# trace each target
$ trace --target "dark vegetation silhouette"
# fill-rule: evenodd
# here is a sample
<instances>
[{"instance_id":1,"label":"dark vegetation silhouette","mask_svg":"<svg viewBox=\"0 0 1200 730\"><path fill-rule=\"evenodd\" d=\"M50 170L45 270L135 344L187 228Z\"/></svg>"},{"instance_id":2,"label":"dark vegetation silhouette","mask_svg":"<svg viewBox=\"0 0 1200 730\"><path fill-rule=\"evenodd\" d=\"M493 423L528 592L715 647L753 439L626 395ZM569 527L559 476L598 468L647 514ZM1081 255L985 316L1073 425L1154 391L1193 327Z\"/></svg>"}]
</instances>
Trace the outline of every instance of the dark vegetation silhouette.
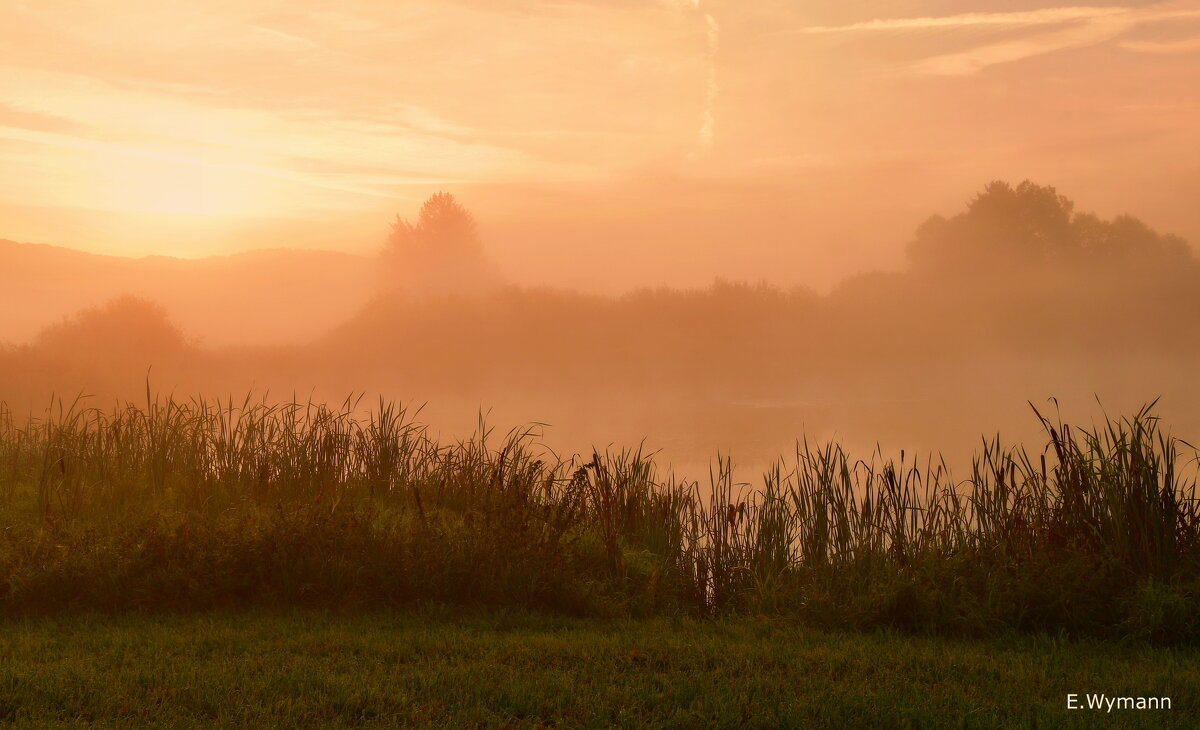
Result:
<instances>
[{"instance_id":1,"label":"dark vegetation silhouette","mask_svg":"<svg viewBox=\"0 0 1200 730\"><path fill-rule=\"evenodd\" d=\"M494 265L487 257L479 240L478 225L474 217L449 193L437 192L424 203L415 222L411 223L397 215L383 249L385 289L409 295L440 296L490 293L500 285L500 277Z\"/></svg>"},{"instance_id":2,"label":"dark vegetation silhouette","mask_svg":"<svg viewBox=\"0 0 1200 730\"><path fill-rule=\"evenodd\" d=\"M94 254L60 247L0 240L0 308L5 313L0 322L0 342L29 343L43 327L75 312L99 305L124 294L161 303L186 334L214 349L233 345L298 343L351 317L371 296L370 276L379 267L366 257L337 252L290 249L261 250L197 259L151 256L135 258Z\"/></svg>"},{"instance_id":3,"label":"dark vegetation silhouette","mask_svg":"<svg viewBox=\"0 0 1200 730\"><path fill-rule=\"evenodd\" d=\"M183 333L170 321L164 308L152 301L124 295L101 306L86 309L71 317L44 329L35 339L35 348L55 357L64 358L76 352L86 352L93 358L126 362L139 362L147 356L152 358L176 356L188 349Z\"/></svg>"},{"instance_id":4,"label":"dark vegetation silhouette","mask_svg":"<svg viewBox=\"0 0 1200 730\"><path fill-rule=\"evenodd\" d=\"M204 355L170 320L166 310L155 302L132 296L121 296L102 305L85 309L43 329L29 346L8 348L6 356L0 359L0 374L8 384L19 384L20 389L41 399L55 392L95 393L113 396L131 393L145 377L148 368L160 367L182 374L192 373Z\"/></svg>"},{"instance_id":5,"label":"dark vegetation silhouette","mask_svg":"<svg viewBox=\"0 0 1200 730\"><path fill-rule=\"evenodd\" d=\"M1150 409L1085 430L1040 416L1047 442L1041 453L990 442L975 456L968 479L958 482L941 463L874 457L859 462L837 445L805 445L767 470L757 495L739 496L727 461L720 461L705 487L661 473L639 449L561 461L524 429L497 441L488 427L452 444L440 443L402 408L383 401L364 416L353 405L184 402L147 395L147 402L106 411L62 403L44 419L21 424L0 410L0 615L73 611L184 610L255 606L380 607L431 601L525 607L594 615L761 615L794 617L823 625L978 635L1036 631L1186 643L1200 638L1200 517L1194 449L1162 432Z\"/></svg>"},{"instance_id":6,"label":"dark vegetation silhouette","mask_svg":"<svg viewBox=\"0 0 1200 730\"><path fill-rule=\"evenodd\" d=\"M786 392L800 378L840 378L848 372L905 367L938 367L991 355L1088 358L1134 350L1167 354L1196 353L1200 320L1179 316L1200 306L1200 267L1182 239L1158 233L1127 215L1109 221L1074 212L1072 203L1049 186L989 184L960 214L948 219L935 216L921 226L909 247L910 269L896 273L872 273L850 278L825 297L806 290L721 281L701 290L645 289L615 298L544 289L505 287L480 300L461 297L451 288L422 304L384 295L313 346L334 368L371 368L384 362L408 383L451 389L462 385L540 388L644 388L732 398L761 398ZM398 247L420 246L423 224L401 226ZM429 349L420 357L405 357L417 342ZM457 271L457 263L445 262L446 271Z\"/></svg>"},{"instance_id":7,"label":"dark vegetation silhouette","mask_svg":"<svg viewBox=\"0 0 1200 730\"><path fill-rule=\"evenodd\" d=\"M478 225L474 217L449 193L437 192L422 205L415 223L410 223L397 215L387 242L388 253L403 256L416 252L433 251L456 259L483 253L478 238Z\"/></svg>"},{"instance_id":8,"label":"dark vegetation silhouette","mask_svg":"<svg viewBox=\"0 0 1200 730\"><path fill-rule=\"evenodd\" d=\"M1186 242L1176 236L1159 234L1128 214L1107 222L1091 214L1074 214L1074 203L1051 187L1026 181L1015 187L1003 181L994 181L968 203L967 210L949 219L934 215L920 227L908 251L914 271L953 274L974 274L975 278L1007 276L1049 268L1059 273L1092 271L1131 266L1161 270L1195 263Z\"/></svg>"}]
</instances>

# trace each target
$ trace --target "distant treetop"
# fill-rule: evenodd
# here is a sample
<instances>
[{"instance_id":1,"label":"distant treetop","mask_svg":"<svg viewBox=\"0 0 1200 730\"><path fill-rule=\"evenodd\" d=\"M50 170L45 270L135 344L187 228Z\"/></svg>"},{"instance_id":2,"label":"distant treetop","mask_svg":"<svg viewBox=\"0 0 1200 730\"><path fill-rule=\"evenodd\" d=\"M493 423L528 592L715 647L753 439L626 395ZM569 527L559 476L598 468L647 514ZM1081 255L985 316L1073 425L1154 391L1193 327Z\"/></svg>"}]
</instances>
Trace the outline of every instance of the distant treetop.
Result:
<instances>
[{"instance_id":1,"label":"distant treetop","mask_svg":"<svg viewBox=\"0 0 1200 730\"><path fill-rule=\"evenodd\" d=\"M1192 257L1187 244L1177 236L1159 234L1132 216L1120 216L1107 222L1092 214L1074 214L1074 203L1050 186L1041 186L1026 180L1015 187L1004 181L991 182L968 203L966 211L950 218L935 215L920 226L908 252L910 260L916 269L1001 269L1039 264L1103 265L1107 262L1141 262L1186 261Z\"/></svg>"},{"instance_id":2,"label":"distant treetop","mask_svg":"<svg viewBox=\"0 0 1200 730\"><path fill-rule=\"evenodd\" d=\"M383 250L383 260L388 264L382 272L385 278L382 282L384 289L422 295L455 295L484 293L500 285L502 279L495 267L485 254L479 240L477 223L474 218L450 193L437 192L422 205L415 222L411 223L397 215Z\"/></svg>"},{"instance_id":3,"label":"distant treetop","mask_svg":"<svg viewBox=\"0 0 1200 730\"><path fill-rule=\"evenodd\" d=\"M422 205L415 223L410 223L397 215L388 238L388 248L402 249L434 249L447 255L463 254L475 251L478 247L478 228L475 219L450 193L436 192Z\"/></svg>"}]
</instances>

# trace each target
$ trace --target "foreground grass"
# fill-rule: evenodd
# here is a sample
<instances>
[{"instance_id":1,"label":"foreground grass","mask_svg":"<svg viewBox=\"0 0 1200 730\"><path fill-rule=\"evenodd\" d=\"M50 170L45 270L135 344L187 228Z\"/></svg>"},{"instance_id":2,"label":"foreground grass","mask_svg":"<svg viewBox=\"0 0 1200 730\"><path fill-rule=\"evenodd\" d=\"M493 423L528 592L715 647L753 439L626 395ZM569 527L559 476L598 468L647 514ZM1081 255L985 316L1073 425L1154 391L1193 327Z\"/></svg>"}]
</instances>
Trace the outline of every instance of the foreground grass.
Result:
<instances>
[{"instance_id":1,"label":"foreground grass","mask_svg":"<svg viewBox=\"0 0 1200 730\"><path fill-rule=\"evenodd\" d=\"M1014 631L1197 645L1200 637L1200 454L1161 428L1151 406L1084 430L1041 416L1048 442L1040 452L987 440L974 456L969 478L955 478L939 458L853 458L837 444L798 443L794 457L769 466L758 489L734 482L730 461L718 456L707 486L658 472L652 455L633 450L562 459L539 441L535 428L517 429L498 441L484 422L466 439L443 444L400 405L383 401L367 412L351 398L341 405L158 399L147 389L146 403L103 410L57 400L44 416L20 420L0 404L0 617L80 612L176 612L277 608L383 610L426 603L500 607L596 617L783 617L833 629L861 628L986 637Z\"/></svg>"},{"instance_id":2,"label":"foreground grass","mask_svg":"<svg viewBox=\"0 0 1200 730\"><path fill-rule=\"evenodd\" d=\"M702 622L672 619L606 621L506 612L488 614L428 611L342 615L325 612L196 614L183 616L78 616L0 622L0 720L22 727L77 726L259 726L610 727L1194 727L1200 719L1200 675L1194 671L1200 651L1024 636L1014 639L977 641L870 634L827 633L783 623L747 620ZM1173 710L1066 711L1067 693L1172 697Z\"/></svg>"}]
</instances>

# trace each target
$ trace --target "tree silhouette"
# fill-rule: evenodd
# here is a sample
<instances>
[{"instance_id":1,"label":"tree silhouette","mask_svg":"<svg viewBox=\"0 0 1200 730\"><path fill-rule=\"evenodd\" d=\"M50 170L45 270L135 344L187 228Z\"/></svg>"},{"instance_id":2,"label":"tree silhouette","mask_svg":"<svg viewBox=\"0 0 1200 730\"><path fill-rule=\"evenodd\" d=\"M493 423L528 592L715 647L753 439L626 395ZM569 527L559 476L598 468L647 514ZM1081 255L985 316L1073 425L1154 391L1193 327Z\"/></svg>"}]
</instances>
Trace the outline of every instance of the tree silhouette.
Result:
<instances>
[{"instance_id":1,"label":"tree silhouette","mask_svg":"<svg viewBox=\"0 0 1200 730\"><path fill-rule=\"evenodd\" d=\"M478 226L473 216L450 193L437 192L422 205L415 222L411 223L398 215L392 225L383 253L384 259L388 262L386 288L399 290L412 294L459 294L486 291L499 285L500 277L484 253L479 241Z\"/></svg>"},{"instance_id":2,"label":"tree silhouette","mask_svg":"<svg viewBox=\"0 0 1200 730\"><path fill-rule=\"evenodd\" d=\"M416 253L442 255L453 257L479 253L478 227L474 218L450 193L436 192L422 205L415 223L410 223L397 215L388 238L388 247L395 254Z\"/></svg>"},{"instance_id":3,"label":"tree silhouette","mask_svg":"<svg viewBox=\"0 0 1200 730\"><path fill-rule=\"evenodd\" d=\"M1190 252L1185 242L1177 237L1157 233L1136 218L1121 216L1111 221L1104 221L1091 214L1075 214L1073 203L1050 186L1040 186L1027 180L1014 187L1004 181L993 181L968 203L966 211L948 219L941 216L934 216L921 225L908 251L910 260L916 270L947 270L956 272L1001 273L1032 266L1105 267L1116 262L1146 264L1177 262L1190 259Z\"/></svg>"},{"instance_id":4,"label":"tree silhouette","mask_svg":"<svg viewBox=\"0 0 1200 730\"><path fill-rule=\"evenodd\" d=\"M93 359L123 359L134 360L180 354L189 347L182 332L170 321L164 308L155 302L146 299L125 295L99 306L88 308L42 330L35 339L35 346L45 352L60 355L84 351Z\"/></svg>"}]
</instances>

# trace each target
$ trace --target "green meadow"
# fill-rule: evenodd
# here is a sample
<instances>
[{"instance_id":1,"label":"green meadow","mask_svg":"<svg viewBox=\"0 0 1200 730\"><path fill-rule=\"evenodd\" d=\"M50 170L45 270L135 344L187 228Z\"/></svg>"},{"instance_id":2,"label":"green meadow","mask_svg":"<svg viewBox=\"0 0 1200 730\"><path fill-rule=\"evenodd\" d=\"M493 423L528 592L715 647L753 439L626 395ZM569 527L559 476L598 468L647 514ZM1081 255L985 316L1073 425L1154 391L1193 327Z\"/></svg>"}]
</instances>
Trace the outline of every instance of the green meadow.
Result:
<instances>
[{"instance_id":1,"label":"green meadow","mask_svg":"<svg viewBox=\"0 0 1200 730\"><path fill-rule=\"evenodd\" d=\"M339 614L326 611L224 612L174 616L96 615L10 620L0 624L0 719L17 727L225 726L230 727L667 727L928 728L1193 727L1200 718L1200 677L1197 650L1033 636L980 640L906 636L891 632L825 632L787 622L750 619L699 621L690 618L582 619L512 611L464 611L424 608L401 612ZM1068 693L1171 697L1171 710L1066 710Z\"/></svg>"}]
</instances>

